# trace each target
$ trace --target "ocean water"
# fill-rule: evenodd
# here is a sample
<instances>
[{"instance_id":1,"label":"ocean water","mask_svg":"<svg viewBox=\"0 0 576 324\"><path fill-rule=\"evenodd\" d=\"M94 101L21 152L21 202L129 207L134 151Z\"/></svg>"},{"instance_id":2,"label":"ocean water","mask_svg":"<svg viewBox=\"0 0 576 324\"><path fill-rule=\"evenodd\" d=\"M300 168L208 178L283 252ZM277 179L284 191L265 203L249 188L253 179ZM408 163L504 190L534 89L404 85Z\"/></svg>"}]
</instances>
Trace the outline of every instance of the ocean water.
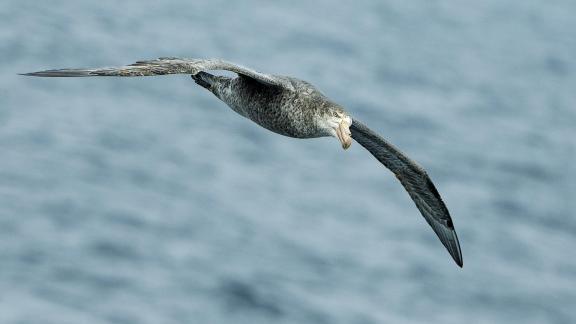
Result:
<instances>
[{"instance_id":1,"label":"ocean water","mask_svg":"<svg viewBox=\"0 0 576 324\"><path fill-rule=\"evenodd\" d=\"M165 1L157 3L138 1L50 1L2 0L0 12L0 323L302 323L576 323L576 2L571 0L539 1L380 0L347 2L321 1ZM451 212L463 249L464 269L458 269L393 175L358 145L344 152L335 139L296 140L273 134L240 117L185 75L142 78L32 79L16 74L50 68L111 66L164 56L219 57L267 72L295 76L311 82L361 120L405 151L427 169Z\"/></svg>"}]
</instances>

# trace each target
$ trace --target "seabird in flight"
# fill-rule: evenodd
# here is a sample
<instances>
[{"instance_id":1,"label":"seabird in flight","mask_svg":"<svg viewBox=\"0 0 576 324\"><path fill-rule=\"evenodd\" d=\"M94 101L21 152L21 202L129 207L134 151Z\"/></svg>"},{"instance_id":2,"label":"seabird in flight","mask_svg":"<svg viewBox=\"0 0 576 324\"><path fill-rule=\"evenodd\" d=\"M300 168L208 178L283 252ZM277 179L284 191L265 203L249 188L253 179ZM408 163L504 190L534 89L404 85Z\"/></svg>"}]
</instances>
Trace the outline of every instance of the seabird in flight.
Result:
<instances>
[{"instance_id":1,"label":"seabird in flight","mask_svg":"<svg viewBox=\"0 0 576 324\"><path fill-rule=\"evenodd\" d=\"M174 74L190 74L196 83L210 91L236 112L263 127L278 134L296 138L312 138L330 136L337 138L344 149L349 148L353 139L370 152L374 157L395 174L414 202L425 219L432 228L457 264L462 268L463 262L458 239L449 212L434 185L423 168L357 119L352 117L339 105L329 99L308 82L292 77L266 74L219 59L198 59L160 58L153 60L141 61L122 67L87 69L58 69L27 73L23 75L42 77L71 77L116 76L129 77ZM236 73L238 77L231 77L212 75L205 71L224 70Z\"/></svg>"}]
</instances>

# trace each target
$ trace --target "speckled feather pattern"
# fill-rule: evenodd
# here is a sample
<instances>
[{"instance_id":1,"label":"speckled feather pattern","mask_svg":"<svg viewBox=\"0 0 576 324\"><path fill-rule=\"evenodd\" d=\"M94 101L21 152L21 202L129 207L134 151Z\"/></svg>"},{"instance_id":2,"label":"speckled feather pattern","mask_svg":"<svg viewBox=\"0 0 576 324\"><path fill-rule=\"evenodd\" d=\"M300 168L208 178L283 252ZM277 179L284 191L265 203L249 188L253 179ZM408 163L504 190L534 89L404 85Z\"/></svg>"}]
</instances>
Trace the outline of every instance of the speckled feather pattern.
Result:
<instances>
[{"instance_id":1,"label":"speckled feather pattern","mask_svg":"<svg viewBox=\"0 0 576 324\"><path fill-rule=\"evenodd\" d=\"M230 106L234 111L267 129L282 135L298 138L311 138L331 135L318 126L317 119L330 117L332 109L341 109L327 98L309 83L294 78L275 76L276 79L284 78L285 82L290 82L295 90L287 89L279 86L264 84L248 77L240 76L236 78L217 77L213 90L214 94Z\"/></svg>"}]
</instances>

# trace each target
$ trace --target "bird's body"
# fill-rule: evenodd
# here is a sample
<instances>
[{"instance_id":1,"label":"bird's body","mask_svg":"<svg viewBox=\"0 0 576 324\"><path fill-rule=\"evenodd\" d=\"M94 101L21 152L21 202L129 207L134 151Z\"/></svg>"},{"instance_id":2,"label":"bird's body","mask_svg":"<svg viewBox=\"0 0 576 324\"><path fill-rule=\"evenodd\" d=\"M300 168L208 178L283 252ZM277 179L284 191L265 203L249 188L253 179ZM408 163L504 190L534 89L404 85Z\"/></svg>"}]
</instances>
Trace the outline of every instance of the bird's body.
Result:
<instances>
[{"instance_id":1,"label":"bird's body","mask_svg":"<svg viewBox=\"0 0 576 324\"><path fill-rule=\"evenodd\" d=\"M328 117L331 113L331 109L337 109L337 105L333 103L312 85L299 79L280 76L273 76L277 78L283 78L292 85L294 89L288 89L281 87L264 84L247 77L239 76L234 78L219 76L214 76L205 72L200 72L192 77L201 85L204 86L236 112L263 127L278 134L296 138L312 138L332 135L321 127L319 121ZM340 113L344 113L343 109L339 109Z\"/></svg>"},{"instance_id":2,"label":"bird's body","mask_svg":"<svg viewBox=\"0 0 576 324\"><path fill-rule=\"evenodd\" d=\"M140 61L131 65L115 68L83 69L67 69L51 70L29 73L24 75L50 77L130 76L148 76L168 74L190 74L196 83L209 90L236 112L263 127L278 134L296 138L310 138L332 136L337 138L345 150L350 146L353 138L365 148L379 161L394 173L408 193L426 220L433 229L458 265L462 266L462 256L457 236L449 213L437 190L424 170L395 147L357 120L352 118L341 106L333 102L308 82L290 77L265 74L231 63L216 59L195 59L161 58L156 60ZM210 70L225 70L237 73L236 77L217 76L207 73Z\"/></svg>"}]
</instances>

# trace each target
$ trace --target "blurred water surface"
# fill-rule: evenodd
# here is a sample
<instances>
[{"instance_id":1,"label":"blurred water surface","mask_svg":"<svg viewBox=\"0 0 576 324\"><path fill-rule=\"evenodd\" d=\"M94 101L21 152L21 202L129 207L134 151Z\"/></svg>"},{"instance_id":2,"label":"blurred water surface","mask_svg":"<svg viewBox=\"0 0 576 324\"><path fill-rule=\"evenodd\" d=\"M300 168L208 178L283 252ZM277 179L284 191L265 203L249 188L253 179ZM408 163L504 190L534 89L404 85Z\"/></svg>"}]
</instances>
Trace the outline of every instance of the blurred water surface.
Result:
<instances>
[{"instance_id":1,"label":"blurred water surface","mask_svg":"<svg viewBox=\"0 0 576 324\"><path fill-rule=\"evenodd\" d=\"M0 305L0 323L566 323L576 323L576 162L576 26L574 1L483 1L479 2L379 0L338 3L331 1L167 1L151 4L135 1L43 1L3 0L0 5ZM297 76L312 83L426 167L452 213L464 254L464 269L457 268L395 178L357 144L344 153L335 139L297 140L273 134L241 118L186 76L122 79L31 79L15 74L49 68L119 65L162 56L220 57L267 72Z\"/></svg>"}]
</instances>

